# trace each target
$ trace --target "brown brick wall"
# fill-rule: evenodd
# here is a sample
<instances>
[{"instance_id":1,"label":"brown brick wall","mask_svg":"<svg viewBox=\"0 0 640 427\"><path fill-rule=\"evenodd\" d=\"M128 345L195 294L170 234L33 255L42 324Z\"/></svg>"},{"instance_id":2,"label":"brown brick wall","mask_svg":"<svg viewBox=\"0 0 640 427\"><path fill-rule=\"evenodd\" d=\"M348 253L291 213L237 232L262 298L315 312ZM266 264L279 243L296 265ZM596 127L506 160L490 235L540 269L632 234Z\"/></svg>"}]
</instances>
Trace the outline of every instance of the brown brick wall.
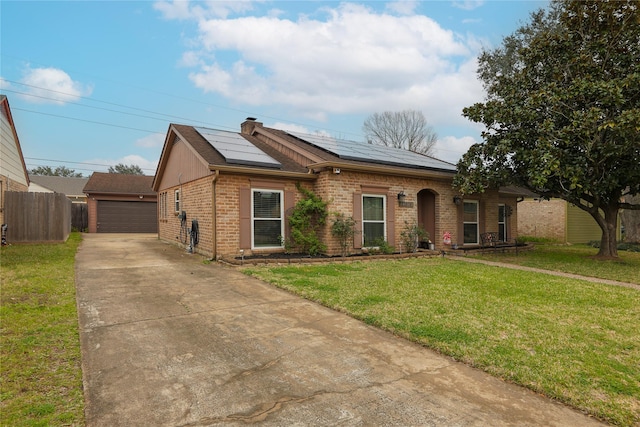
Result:
<instances>
[{"instance_id":1,"label":"brown brick wall","mask_svg":"<svg viewBox=\"0 0 640 427\"><path fill-rule=\"evenodd\" d=\"M526 199L518 204L517 230L519 235L524 236L529 236L553 239L563 242L566 240L565 234L566 216L566 202L561 199L544 200L540 201L532 199Z\"/></svg>"},{"instance_id":2,"label":"brown brick wall","mask_svg":"<svg viewBox=\"0 0 640 427\"><path fill-rule=\"evenodd\" d=\"M357 172L343 171L338 175L329 170L320 173L314 182L302 182L303 187L311 190L328 202L329 219L320 234L328 249L328 254L335 255L340 253L339 243L331 234L331 224L336 212L353 217L353 193L363 193L363 187L375 188L376 193L387 194L387 203L393 203L395 212L395 228L393 238L396 248L400 249L402 232L405 226L418 223L418 192L427 189L435 194L435 214L436 222L435 235L429 236L437 249L443 249L442 236L446 231L450 232L454 243L463 241L458 229L458 207L453 202L453 197L456 193L448 181L412 178L403 178ZM216 236L215 249L212 234L212 175L182 185L181 209L186 211L190 228L192 219L198 218L201 241L196 248L196 252L209 256L216 254L218 258L233 258L239 256L240 244L240 188L259 188L284 190L285 194L293 194L296 202L301 197L296 188L296 181L271 178L252 178L240 175L220 174L215 183ZM174 191L178 186L159 190L159 235L161 239L177 243L180 229L180 222L173 209ZM481 217L481 230L497 231L498 202L514 206L514 213L509 224L516 224L515 209L515 198L499 199L497 192L487 192L480 197L487 211ZM160 217L162 198L160 193L167 191L167 218ZM403 205L398 202L397 194L402 191L406 194ZM515 225L508 232L510 237L515 237ZM248 249L243 252L247 256L252 255L252 250ZM352 248L351 253L359 251Z\"/></svg>"},{"instance_id":3,"label":"brown brick wall","mask_svg":"<svg viewBox=\"0 0 640 427\"><path fill-rule=\"evenodd\" d=\"M179 189L181 193L180 200L180 210L186 212L187 218L187 229L191 228L193 219L198 220L199 236L199 243L195 246L195 251L206 256L213 256L212 225L212 186L213 176L206 177L177 186L160 190L158 194L158 212L159 224L158 231L160 239L176 243L186 248L189 244L189 237L186 238L186 244L181 244L180 239L181 222L174 207L174 198L175 190ZM161 217L163 199L160 194L166 192L166 218Z\"/></svg>"},{"instance_id":4,"label":"brown brick wall","mask_svg":"<svg viewBox=\"0 0 640 427\"><path fill-rule=\"evenodd\" d=\"M445 230L455 235L455 227L456 221L455 206L452 201L454 193L449 182L411 178L404 178L354 172L344 171L337 175L328 170L320 174L315 186L315 192L329 202L328 208L329 212L340 212L347 216L353 216L353 193L361 193L363 186L381 187L383 192L391 194L387 198L387 203L395 203L395 231L393 239L398 249L400 244L400 235L407 224L411 225L417 223L418 206L417 201L417 194L420 190L429 189L436 193L435 209L436 213L436 236L431 236L431 240L439 247L442 241L441 237ZM339 254L339 243L330 235L330 227L326 226L324 238L328 245L330 254ZM401 190L406 194L404 206L400 206L396 196Z\"/></svg>"}]
</instances>

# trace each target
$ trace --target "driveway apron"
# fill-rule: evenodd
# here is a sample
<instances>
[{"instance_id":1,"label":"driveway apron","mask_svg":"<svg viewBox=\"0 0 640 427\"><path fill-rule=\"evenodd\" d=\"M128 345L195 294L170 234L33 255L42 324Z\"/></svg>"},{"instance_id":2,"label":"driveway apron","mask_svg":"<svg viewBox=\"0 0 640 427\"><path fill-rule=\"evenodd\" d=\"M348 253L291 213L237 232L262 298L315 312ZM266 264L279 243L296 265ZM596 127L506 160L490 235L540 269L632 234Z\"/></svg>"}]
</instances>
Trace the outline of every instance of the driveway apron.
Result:
<instances>
[{"instance_id":1,"label":"driveway apron","mask_svg":"<svg viewBox=\"0 0 640 427\"><path fill-rule=\"evenodd\" d=\"M486 374L332 310L300 298L217 263L205 263L203 258L158 240L156 235L116 234L85 234L76 259L76 277L87 426L201 426L261 424L279 426L333 425L470 426L578 426L601 425L596 420L525 389L501 381Z\"/></svg>"}]
</instances>

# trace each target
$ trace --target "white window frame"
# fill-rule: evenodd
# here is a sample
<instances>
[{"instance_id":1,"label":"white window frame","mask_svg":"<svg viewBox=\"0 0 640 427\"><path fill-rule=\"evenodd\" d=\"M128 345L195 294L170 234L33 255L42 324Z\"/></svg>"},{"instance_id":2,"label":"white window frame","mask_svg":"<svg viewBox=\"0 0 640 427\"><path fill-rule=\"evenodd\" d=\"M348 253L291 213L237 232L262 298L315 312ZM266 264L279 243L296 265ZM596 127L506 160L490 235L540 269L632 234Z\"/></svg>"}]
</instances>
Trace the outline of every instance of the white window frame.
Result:
<instances>
[{"instance_id":1,"label":"white window frame","mask_svg":"<svg viewBox=\"0 0 640 427\"><path fill-rule=\"evenodd\" d=\"M179 188L174 191L174 211L179 214L181 209L181 196Z\"/></svg>"},{"instance_id":2,"label":"white window frame","mask_svg":"<svg viewBox=\"0 0 640 427\"><path fill-rule=\"evenodd\" d=\"M364 197L381 198L383 202L382 206L383 216L382 222L383 224L383 237L386 242L387 240L387 199L386 195L376 194L362 194L361 204L362 232L362 247L371 248L374 246L365 246L365 223L380 223L380 220L365 220L364 210L365 208Z\"/></svg>"},{"instance_id":3,"label":"white window frame","mask_svg":"<svg viewBox=\"0 0 640 427\"><path fill-rule=\"evenodd\" d=\"M479 202L476 200L465 200L463 203L463 244L468 245L479 244ZM476 215L475 221L466 221L464 217L464 205L473 203L476 207L475 211ZM468 224L475 224L476 228L476 232L475 241L470 241L468 242L464 240L466 237L464 231L464 226Z\"/></svg>"},{"instance_id":4,"label":"white window frame","mask_svg":"<svg viewBox=\"0 0 640 427\"><path fill-rule=\"evenodd\" d=\"M284 223L284 191L271 189L251 188L251 246L253 250L259 250L280 249L284 248L283 241L278 245L274 246L255 246L255 221L266 220L272 221L279 218L256 218L254 214L254 194L257 192L262 192L275 193L279 194L280 200L280 231L279 236L285 236Z\"/></svg>"},{"instance_id":5,"label":"white window frame","mask_svg":"<svg viewBox=\"0 0 640 427\"><path fill-rule=\"evenodd\" d=\"M498 235L499 237L502 233L502 241L506 241L507 239L506 215L506 205L504 204L498 204ZM502 208L502 218L500 215L500 208Z\"/></svg>"}]
</instances>

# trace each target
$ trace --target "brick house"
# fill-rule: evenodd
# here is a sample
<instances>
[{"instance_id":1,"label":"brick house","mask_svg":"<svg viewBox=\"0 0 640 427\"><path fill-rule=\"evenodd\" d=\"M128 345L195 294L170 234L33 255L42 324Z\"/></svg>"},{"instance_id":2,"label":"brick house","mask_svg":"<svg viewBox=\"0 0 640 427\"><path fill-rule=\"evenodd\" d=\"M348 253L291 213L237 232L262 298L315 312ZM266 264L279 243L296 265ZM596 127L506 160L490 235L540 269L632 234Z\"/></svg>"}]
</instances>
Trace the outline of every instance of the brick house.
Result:
<instances>
[{"instance_id":1,"label":"brick house","mask_svg":"<svg viewBox=\"0 0 640 427\"><path fill-rule=\"evenodd\" d=\"M401 233L407 225L419 224L427 231L437 250L444 247L443 234L450 233L452 245L478 246L480 233L498 230L503 237L515 238L517 220L516 195L489 190L482 194L460 198L452 187L455 166L444 161L403 150L268 128L253 118L249 118L242 124L240 133L173 124L169 127L152 188L158 193L158 233L160 239L185 244L180 228L190 227L194 219L198 223L199 241L195 251L216 259L237 257L241 249L245 255L284 251L280 238L288 233L287 214L301 196L295 187L297 183L327 200L329 213L340 213L355 219L357 231L351 252L356 254L377 238L383 238L392 246L399 246ZM326 225L321 236L329 255L340 254L339 242L331 236L330 226Z\"/></svg>"},{"instance_id":2,"label":"brick house","mask_svg":"<svg viewBox=\"0 0 640 427\"><path fill-rule=\"evenodd\" d=\"M550 239L563 243L579 244L594 241L601 241L602 231L595 220L585 211L560 198L552 198L546 201L534 195L525 198L518 205L518 216L517 229L518 235ZM617 234L617 240L621 239L620 221L618 221Z\"/></svg>"}]
</instances>

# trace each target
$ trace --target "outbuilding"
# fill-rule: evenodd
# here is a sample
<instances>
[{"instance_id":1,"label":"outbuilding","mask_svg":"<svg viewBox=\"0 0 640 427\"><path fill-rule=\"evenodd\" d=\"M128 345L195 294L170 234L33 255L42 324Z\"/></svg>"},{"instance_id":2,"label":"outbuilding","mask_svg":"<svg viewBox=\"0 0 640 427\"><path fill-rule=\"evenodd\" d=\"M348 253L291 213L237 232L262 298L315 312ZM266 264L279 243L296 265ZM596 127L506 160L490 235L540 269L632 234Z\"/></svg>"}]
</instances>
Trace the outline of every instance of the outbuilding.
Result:
<instances>
[{"instance_id":1,"label":"outbuilding","mask_svg":"<svg viewBox=\"0 0 640 427\"><path fill-rule=\"evenodd\" d=\"M94 172L83 189L87 197L88 211L88 232L93 233L157 233L157 194L152 188L154 176L148 176L124 174Z\"/></svg>"}]
</instances>

